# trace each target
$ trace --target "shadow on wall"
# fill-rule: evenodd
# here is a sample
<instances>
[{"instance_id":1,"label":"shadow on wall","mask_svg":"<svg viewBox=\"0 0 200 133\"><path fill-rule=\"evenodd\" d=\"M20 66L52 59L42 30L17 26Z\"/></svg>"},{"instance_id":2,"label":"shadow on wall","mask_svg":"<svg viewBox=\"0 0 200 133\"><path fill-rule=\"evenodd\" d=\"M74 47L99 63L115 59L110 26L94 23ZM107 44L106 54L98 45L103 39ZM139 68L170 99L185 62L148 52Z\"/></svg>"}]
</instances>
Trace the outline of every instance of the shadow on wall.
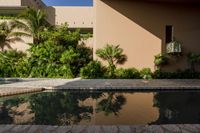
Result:
<instances>
[{"instance_id":1,"label":"shadow on wall","mask_svg":"<svg viewBox=\"0 0 200 133\"><path fill-rule=\"evenodd\" d=\"M200 49L199 45L200 39L199 34L200 36L200 10L198 6L198 5L191 4L171 3L145 2L133 1L135 2L128 0L102 0L102 1L115 10L129 19L162 40L162 51L165 52L165 46L166 48L165 40L166 36L165 33L165 29L167 25L172 25L174 28L174 36L178 41L182 42L183 56L176 60L176 65L172 62L171 61L171 65L167 66L166 69L172 71L176 70L177 69L186 69L189 67L187 61L187 54L190 52L199 52L200 54Z\"/></svg>"},{"instance_id":2,"label":"shadow on wall","mask_svg":"<svg viewBox=\"0 0 200 133\"><path fill-rule=\"evenodd\" d=\"M49 6L49 7L46 8L47 18L48 22L52 25L55 25L56 24L55 19L56 21L56 12L54 7Z\"/></svg>"}]
</instances>

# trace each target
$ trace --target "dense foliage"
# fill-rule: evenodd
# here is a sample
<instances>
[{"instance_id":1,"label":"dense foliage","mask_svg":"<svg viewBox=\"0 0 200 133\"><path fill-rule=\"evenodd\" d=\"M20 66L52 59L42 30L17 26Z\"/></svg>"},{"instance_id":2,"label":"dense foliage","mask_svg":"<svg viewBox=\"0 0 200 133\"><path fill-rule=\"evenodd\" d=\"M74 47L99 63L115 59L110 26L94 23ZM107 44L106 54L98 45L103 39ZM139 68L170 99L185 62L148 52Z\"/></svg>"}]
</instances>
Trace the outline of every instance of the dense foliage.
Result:
<instances>
[{"instance_id":1,"label":"dense foliage","mask_svg":"<svg viewBox=\"0 0 200 133\"><path fill-rule=\"evenodd\" d=\"M116 78L125 79L136 79L140 78L140 74L138 70L134 68L129 68L127 69L121 68L117 69L115 72Z\"/></svg>"},{"instance_id":2,"label":"dense foliage","mask_svg":"<svg viewBox=\"0 0 200 133\"><path fill-rule=\"evenodd\" d=\"M25 68L25 66L23 66L24 60L24 59L26 56L27 55L22 52L19 52L15 50L9 50L11 51L6 51L0 52L0 77L11 77L9 76L16 77L21 77L23 74L23 68Z\"/></svg>"},{"instance_id":3,"label":"dense foliage","mask_svg":"<svg viewBox=\"0 0 200 133\"><path fill-rule=\"evenodd\" d=\"M104 73L105 71L101 63L102 62L96 61L91 61L91 62L81 69L80 74L80 75L82 78L91 79L98 78L102 78L104 77Z\"/></svg>"},{"instance_id":4,"label":"dense foliage","mask_svg":"<svg viewBox=\"0 0 200 133\"><path fill-rule=\"evenodd\" d=\"M2 56L1 59L1 69L0 67L2 77L37 77L64 78L72 78L78 76L82 67L89 63L92 59L92 51L83 44L78 44L81 38L80 34L80 30L72 31L68 30L67 25L61 25L63 26L53 28L46 31L42 33L42 42L36 45L32 45L28 51L27 56L19 56L14 57L10 54L6 54L9 53L21 54L23 53L15 50L4 52L0 52ZM16 61L12 60L16 59Z\"/></svg>"}]
</instances>

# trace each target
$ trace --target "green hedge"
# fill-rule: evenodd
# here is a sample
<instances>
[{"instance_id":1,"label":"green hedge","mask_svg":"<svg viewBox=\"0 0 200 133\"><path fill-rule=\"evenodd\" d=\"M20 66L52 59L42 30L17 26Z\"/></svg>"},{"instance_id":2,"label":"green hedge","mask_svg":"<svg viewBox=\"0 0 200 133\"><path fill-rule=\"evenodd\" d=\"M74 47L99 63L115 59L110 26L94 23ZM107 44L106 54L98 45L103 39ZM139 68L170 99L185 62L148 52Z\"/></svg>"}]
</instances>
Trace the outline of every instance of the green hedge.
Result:
<instances>
[{"instance_id":1,"label":"green hedge","mask_svg":"<svg viewBox=\"0 0 200 133\"><path fill-rule=\"evenodd\" d=\"M86 67L81 68L80 73L81 77L84 78L89 79L102 78L104 77L104 73L105 73L104 69L101 63L102 62L96 61L91 61L90 63L85 66Z\"/></svg>"},{"instance_id":2,"label":"green hedge","mask_svg":"<svg viewBox=\"0 0 200 133\"><path fill-rule=\"evenodd\" d=\"M115 72L116 78L123 79L139 79L140 77L140 73L137 69L133 68L123 69L125 68L119 68L121 69L117 69Z\"/></svg>"}]
</instances>

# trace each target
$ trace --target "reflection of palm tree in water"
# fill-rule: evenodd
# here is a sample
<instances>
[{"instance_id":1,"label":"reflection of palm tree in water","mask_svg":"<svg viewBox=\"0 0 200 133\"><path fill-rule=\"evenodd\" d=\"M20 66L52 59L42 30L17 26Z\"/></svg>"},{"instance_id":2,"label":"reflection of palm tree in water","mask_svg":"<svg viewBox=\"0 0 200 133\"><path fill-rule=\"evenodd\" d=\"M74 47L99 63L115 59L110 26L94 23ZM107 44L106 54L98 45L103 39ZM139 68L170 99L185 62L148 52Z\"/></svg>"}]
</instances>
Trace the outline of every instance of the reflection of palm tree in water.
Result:
<instances>
[{"instance_id":1,"label":"reflection of palm tree in water","mask_svg":"<svg viewBox=\"0 0 200 133\"><path fill-rule=\"evenodd\" d=\"M97 112L101 112L101 111L105 113L105 115L109 115L113 113L114 115L118 115L119 111L121 110L123 105L125 104L126 100L124 96L123 95L112 92L108 92L107 95L104 94L104 96L107 96L107 97L101 100L99 100L101 101L97 103L97 107L96 110Z\"/></svg>"},{"instance_id":2,"label":"reflection of palm tree in water","mask_svg":"<svg viewBox=\"0 0 200 133\"><path fill-rule=\"evenodd\" d=\"M40 124L65 125L77 124L84 120L91 120L91 116L93 115L95 121L95 114L99 112L104 112L106 116L112 114L117 115L121 109L124 104L125 104L126 100L123 95L111 92L109 93L99 93L91 92L93 93L77 92L60 92L50 93L40 93L17 97L11 99L7 99L3 101L3 106L0 106L0 123L5 124L11 124L16 123L13 121L16 114L12 107L17 107L22 104L26 102L29 106L25 110L31 109L30 113L33 113L33 119L27 120L26 124ZM93 101L93 105L89 105L85 104L81 105L79 103L85 100L89 98ZM20 113L16 116L24 115Z\"/></svg>"}]
</instances>

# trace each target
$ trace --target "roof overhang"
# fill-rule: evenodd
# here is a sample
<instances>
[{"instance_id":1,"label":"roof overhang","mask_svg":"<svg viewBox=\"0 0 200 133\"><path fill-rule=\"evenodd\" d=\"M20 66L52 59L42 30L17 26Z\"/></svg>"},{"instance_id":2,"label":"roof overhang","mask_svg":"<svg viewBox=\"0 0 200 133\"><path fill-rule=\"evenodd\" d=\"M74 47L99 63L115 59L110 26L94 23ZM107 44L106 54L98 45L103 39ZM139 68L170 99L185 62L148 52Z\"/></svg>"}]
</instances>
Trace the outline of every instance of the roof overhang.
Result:
<instances>
[{"instance_id":1,"label":"roof overhang","mask_svg":"<svg viewBox=\"0 0 200 133\"><path fill-rule=\"evenodd\" d=\"M26 6L0 6L0 14L6 14L4 15L9 14L17 14L23 11L28 7Z\"/></svg>"}]
</instances>

